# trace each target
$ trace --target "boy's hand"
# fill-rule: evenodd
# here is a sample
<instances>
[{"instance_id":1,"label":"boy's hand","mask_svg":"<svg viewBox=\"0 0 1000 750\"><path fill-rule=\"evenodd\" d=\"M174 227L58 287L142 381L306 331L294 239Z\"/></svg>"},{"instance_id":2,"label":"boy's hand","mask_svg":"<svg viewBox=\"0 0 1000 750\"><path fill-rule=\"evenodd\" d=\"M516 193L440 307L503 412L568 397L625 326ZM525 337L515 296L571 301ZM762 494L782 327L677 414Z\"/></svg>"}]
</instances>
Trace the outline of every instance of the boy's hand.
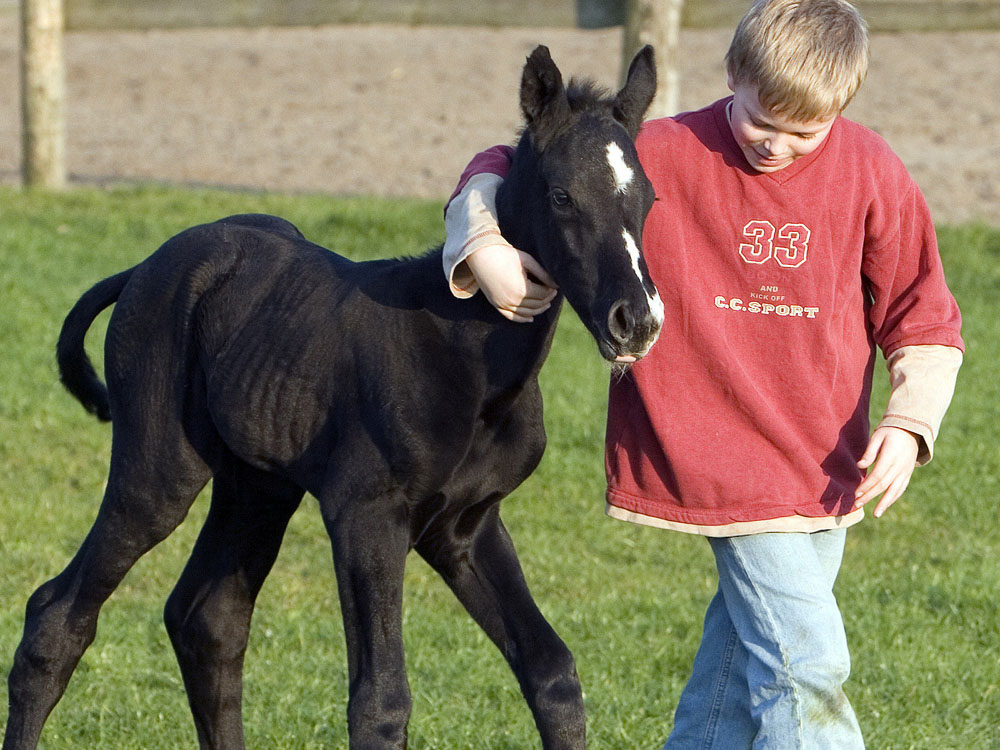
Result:
<instances>
[{"instance_id":1,"label":"boy's hand","mask_svg":"<svg viewBox=\"0 0 1000 750\"><path fill-rule=\"evenodd\" d=\"M862 469L866 469L875 464L872 470L861 483L855 493L856 500L854 508L860 508L880 494L885 493L873 512L876 518L880 517L904 492L915 468L919 447L918 436L903 429L892 427L881 427L874 431L865 452L857 464Z\"/></svg>"},{"instance_id":2,"label":"boy's hand","mask_svg":"<svg viewBox=\"0 0 1000 750\"><path fill-rule=\"evenodd\" d=\"M548 309L557 292L555 283L534 257L507 244L496 244L482 247L470 254L465 261L489 302L507 319L516 322L531 322L533 317Z\"/></svg>"}]
</instances>

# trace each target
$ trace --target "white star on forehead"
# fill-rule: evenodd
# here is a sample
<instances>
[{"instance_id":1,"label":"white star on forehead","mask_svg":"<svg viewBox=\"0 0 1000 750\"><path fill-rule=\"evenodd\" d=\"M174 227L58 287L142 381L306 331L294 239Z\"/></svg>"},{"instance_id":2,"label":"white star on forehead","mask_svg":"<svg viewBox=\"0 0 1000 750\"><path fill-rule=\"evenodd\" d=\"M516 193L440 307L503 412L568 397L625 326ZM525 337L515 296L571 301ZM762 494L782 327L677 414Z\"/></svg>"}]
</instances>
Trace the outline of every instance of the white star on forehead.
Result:
<instances>
[{"instance_id":1,"label":"white star on forehead","mask_svg":"<svg viewBox=\"0 0 1000 750\"><path fill-rule=\"evenodd\" d=\"M607 160L612 172L615 184L615 188L618 193L624 194L627 190L633 178L634 173L631 167L626 163L623 151L617 143L612 142L607 145L606 150Z\"/></svg>"}]
</instances>

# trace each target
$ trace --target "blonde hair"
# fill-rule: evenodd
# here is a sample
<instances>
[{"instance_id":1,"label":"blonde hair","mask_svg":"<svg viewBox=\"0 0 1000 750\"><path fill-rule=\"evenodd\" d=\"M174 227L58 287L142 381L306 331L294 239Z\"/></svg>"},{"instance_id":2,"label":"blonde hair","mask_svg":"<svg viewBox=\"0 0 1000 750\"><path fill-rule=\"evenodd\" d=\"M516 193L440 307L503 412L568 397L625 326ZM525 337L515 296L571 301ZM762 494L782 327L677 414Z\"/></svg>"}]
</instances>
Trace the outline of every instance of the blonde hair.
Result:
<instances>
[{"instance_id":1,"label":"blonde hair","mask_svg":"<svg viewBox=\"0 0 1000 750\"><path fill-rule=\"evenodd\" d=\"M727 69L733 84L756 86L761 105L792 120L804 122L836 116L849 104L866 76L869 59L868 26L855 7L845 0L756 0L739 24L726 56Z\"/></svg>"}]
</instances>

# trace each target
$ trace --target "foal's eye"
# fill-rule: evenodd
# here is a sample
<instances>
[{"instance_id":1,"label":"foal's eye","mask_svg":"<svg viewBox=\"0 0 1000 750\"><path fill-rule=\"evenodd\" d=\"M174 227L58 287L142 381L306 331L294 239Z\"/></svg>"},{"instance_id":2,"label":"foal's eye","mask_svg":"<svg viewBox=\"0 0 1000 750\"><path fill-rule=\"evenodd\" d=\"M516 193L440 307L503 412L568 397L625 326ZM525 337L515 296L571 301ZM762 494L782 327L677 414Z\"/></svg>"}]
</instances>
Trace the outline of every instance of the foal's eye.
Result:
<instances>
[{"instance_id":1,"label":"foal's eye","mask_svg":"<svg viewBox=\"0 0 1000 750\"><path fill-rule=\"evenodd\" d=\"M550 198L553 205L559 208L567 208L571 203L571 199L567 192L557 187L550 192Z\"/></svg>"}]
</instances>

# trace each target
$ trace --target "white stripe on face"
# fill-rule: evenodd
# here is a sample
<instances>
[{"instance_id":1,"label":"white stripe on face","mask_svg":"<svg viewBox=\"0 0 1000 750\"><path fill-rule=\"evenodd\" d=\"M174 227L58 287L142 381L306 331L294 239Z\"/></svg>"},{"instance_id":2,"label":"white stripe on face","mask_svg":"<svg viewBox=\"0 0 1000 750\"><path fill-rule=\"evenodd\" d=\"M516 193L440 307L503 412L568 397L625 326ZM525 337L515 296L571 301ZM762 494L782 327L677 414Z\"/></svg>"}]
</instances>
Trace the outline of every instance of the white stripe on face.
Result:
<instances>
[{"instance_id":1,"label":"white stripe on face","mask_svg":"<svg viewBox=\"0 0 1000 750\"><path fill-rule=\"evenodd\" d=\"M633 238L627 229L623 228L622 233L626 249L630 257L632 269L642 285L644 281L639 264L640 255L639 250ZM657 292L652 295L647 294L647 302L652 315L659 325L662 325L664 318L664 306Z\"/></svg>"},{"instance_id":2,"label":"white stripe on face","mask_svg":"<svg viewBox=\"0 0 1000 750\"><path fill-rule=\"evenodd\" d=\"M623 151L617 143L612 142L607 145L606 150L607 160L613 175L616 191L621 194L625 193L633 178L633 172L632 168L628 166L625 160Z\"/></svg>"}]
</instances>

